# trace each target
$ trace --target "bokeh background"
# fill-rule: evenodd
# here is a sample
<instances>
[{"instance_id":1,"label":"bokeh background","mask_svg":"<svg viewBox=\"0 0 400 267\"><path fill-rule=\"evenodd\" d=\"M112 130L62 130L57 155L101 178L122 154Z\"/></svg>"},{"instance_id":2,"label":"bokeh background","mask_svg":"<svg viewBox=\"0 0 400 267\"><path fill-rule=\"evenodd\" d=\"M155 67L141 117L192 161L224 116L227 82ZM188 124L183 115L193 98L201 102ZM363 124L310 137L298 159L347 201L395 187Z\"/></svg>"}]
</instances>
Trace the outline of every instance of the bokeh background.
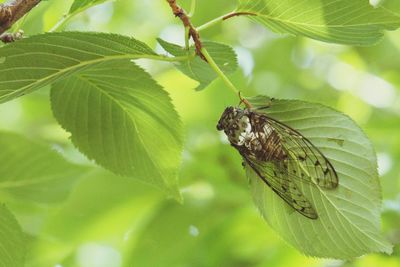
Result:
<instances>
[{"instance_id":1,"label":"bokeh background","mask_svg":"<svg viewBox=\"0 0 400 267\"><path fill-rule=\"evenodd\" d=\"M214 127L226 105L237 105L237 97L220 81L216 81L204 91L195 92L196 83L175 70L171 64L142 60L138 63L145 67L170 94L184 124L186 133L182 167L179 174L181 187L185 201L182 205L166 198L156 189L131 179L118 177L92 164L71 145L68 133L64 132L53 118L49 103L49 87L22 98L0 105L0 130L16 132L38 142L52 147L72 162L91 166L93 170L78 179L68 198L61 203L47 204L29 203L9 198L7 203L28 235L29 250L26 266L48 267L204 266L243 267L250 266L400 266L400 245L395 246L393 255L371 254L349 262L305 257L285 243L263 220L254 206L239 156L224 140ZM240 69L229 78L248 96L262 94L277 98L299 99L325 104L348 114L362 127L373 143L377 152L383 199L382 225L384 234L395 244L400 243L400 150L400 31L388 32L381 42L371 47L351 47L324 43L302 38L275 34L243 18L236 18L202 32L202 39L222 42L233 46L238 55ZM66 25L68 30L112 32L132 36L147 43L158 51L163 52L154 39L158 37L183 45L183 29L179 20L174 18L164 0L119 0L94 7L77 16ZM51 1L42 2L19 26L29 35L47 31L67 12L72 1ZM234 9L235 0L199 0L193 22L197 26ZM189 7L190 0L180 0L183 6Z\"/></svg>"}]
</instances>

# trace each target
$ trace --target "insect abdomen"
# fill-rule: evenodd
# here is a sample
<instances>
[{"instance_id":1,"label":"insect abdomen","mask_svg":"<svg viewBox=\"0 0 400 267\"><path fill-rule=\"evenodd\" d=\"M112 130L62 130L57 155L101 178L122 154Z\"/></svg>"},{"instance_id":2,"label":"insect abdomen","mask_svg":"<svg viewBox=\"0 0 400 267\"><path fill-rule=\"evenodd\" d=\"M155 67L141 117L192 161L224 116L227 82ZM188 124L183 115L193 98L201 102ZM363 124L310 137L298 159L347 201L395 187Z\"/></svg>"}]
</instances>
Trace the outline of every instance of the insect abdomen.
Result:
<instances>
[{"instance_id":1,"label":"insect abdomen","mask_svg":"<svg viewBox=\"0 0 400 267\"><path fill-rule=\"evenodd\" d=\"M286 159L287 155L281 144L281 139L279 135L275 131L271 131L268 137L267 137L262 140L262 144L263 148L260 152L261 152L259 155L259 159L265 161L280 161Z\"/></svg>"},{"instance_id":2,"label":"insect abdomen","mask_svg":"<svg viewBox=\"0 0 400 267\"><path fill-rule=\"evenodd\" d=\"M259 116L253 113L250 120L252 125L253 135L254 138L250 141L249 149L255 156L258 160L265 161L280 161L286 159L287 155L283 147L281 138L277 132Z\"/></svg>"}]
</instances>

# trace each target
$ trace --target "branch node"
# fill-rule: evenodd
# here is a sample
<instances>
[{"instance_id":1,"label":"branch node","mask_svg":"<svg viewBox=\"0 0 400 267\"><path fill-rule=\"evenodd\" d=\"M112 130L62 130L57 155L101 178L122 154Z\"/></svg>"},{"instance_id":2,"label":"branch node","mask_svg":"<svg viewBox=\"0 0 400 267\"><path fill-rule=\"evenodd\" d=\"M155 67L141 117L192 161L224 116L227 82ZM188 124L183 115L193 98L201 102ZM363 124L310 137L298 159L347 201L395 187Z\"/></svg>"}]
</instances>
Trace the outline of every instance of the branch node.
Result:
<instances>
[{"instance_id":1,"label":"branch node","mask_svg":"<svg viewBox=\"0 0 400 267\"><path fill-rule=\"evenodd\" d=\"M245 105L247 109L252 109L253 107L249 101L245 98L242 95L240 91L239 90L238 95L240 100L239 107L242 103L243 104Z\"/></svg>"},{"instance_id":2,"label":"branch node","mask_svg":"<svg viewBox=\"0 0 400 267\"><path fill-rule=\"evenodd\" d=\"M200 35L196 29L191 22L189 17L186 13L184 9L179 6L176 2L176 0L167 0L167 1L171 8L173 13L176 17L179 17L182 22L184 26L184 27L189 29L189 35L193 40L195 44L196 54L203 60L207 62L206 58L201 51L203 46L201 40Z\"/></svg>"}]
</instances>

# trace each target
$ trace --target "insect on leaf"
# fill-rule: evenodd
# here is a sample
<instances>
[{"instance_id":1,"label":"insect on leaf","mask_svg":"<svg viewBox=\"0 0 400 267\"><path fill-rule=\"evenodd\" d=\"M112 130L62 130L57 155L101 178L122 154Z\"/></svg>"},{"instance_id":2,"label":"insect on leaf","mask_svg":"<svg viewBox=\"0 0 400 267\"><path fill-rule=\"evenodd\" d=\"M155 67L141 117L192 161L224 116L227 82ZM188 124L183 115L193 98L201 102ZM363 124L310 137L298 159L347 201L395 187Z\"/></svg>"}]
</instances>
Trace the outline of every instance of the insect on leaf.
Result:
<instances>
[{"instance_id":1,"label":"insect on leaf","mask_svg":"<svg viewBox=\"0 0 400 267\"><path fill-rule=\"evenodd\" d=\"M327 158L305 137L292 128L254 109L255 110L228 107L223 114L218 124L218 129L224 131L228 138L232 146L236 148L242 156L245 163L258 175L260 179L293 208L301 214L311 219L317 219L318 215L312 205L297 187L295 181L304 181L312 183L326 189L335 189L338 185L338 177L334 168Z\"/></svg>"},{"instance_id":2,"label":"insect on leaf","mask_svg":"<svg viewBox=\"0 0 400 267\"><path fill-rule=\"evenodd\" d=\"M248 142L241 134L244 127L247 137L254 131L254 141L245 149L238 149L245 161L245 167L255 203L265 220L289 243L303 253L310 256L343 259L350 259L372 252L392 253L392 246L380 233L380 216L381 194L375 154L370 142L363 132L350 118L339 112L322 105L290 100L272 100L266 97L248 99L255 109L253 112L261 118L256 125L263 125L262 118L267 118L268 127L252 129L246 125L251 120L243 119L237 126L227 127L228 123L232 124L232 118L224 113L217 128L227 130L228 139L237 148ZM259 141L267 132L271 139L268 141L269 147L260 147ZM314 212L318 215L317 219L313 219ZM271 163L272 158L280 164Z\"/></svg>"}]
</instances>

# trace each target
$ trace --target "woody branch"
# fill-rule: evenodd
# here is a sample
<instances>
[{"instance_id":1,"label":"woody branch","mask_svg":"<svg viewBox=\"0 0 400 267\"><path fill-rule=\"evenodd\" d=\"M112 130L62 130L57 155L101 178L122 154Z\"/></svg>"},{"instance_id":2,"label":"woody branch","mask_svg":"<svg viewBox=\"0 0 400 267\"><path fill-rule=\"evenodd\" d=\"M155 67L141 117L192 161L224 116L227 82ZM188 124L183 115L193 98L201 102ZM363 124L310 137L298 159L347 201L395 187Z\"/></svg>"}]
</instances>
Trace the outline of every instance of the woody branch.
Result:
<instances>
[{"instance_id":1,"label":"woody branch","mask_svg":"<svg viewBox=\"0 0 400 267\"><path fill-rule=\"evenodd\" d=\"M33 8L42 1L40 0L11 0L4 3L0 5L0 39L5 42L12 41L11 34L5 32L16 22L26 14Z\"/></svg>"},{"instance_id":2,"label":"woody branch","mask_svg":"<svg viewBox=\"0 0 400 267\"><path fill-rule=\"evenodd\" d=\"M204 60L207 61L205 57L202 52L202 44L199 33L198 32L191 22L189 17L186 13L184 9L179 6L176 2L176 0L167 0L168 3L172 10L173 14L177 17L179 17L183 24L185 28L189 29L189 37L190 37L194 40L197 55Z\"/></svg>"}]
</instances>

